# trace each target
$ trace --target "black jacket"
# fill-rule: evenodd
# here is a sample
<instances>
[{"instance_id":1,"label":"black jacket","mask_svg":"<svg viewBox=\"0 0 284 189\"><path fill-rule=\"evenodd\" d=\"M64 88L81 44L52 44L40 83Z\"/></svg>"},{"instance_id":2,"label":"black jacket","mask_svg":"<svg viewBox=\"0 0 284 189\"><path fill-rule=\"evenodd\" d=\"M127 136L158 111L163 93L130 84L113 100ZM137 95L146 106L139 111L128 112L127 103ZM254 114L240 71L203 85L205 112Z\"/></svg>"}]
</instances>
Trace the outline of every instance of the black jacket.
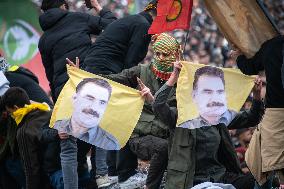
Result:
<instances>
[{"instance_id":1,"label":"black jacket","mask_svg":"<svg viewBox=\"0 0 284 189\"><path fill-rule=\"evenodd\" d=\"M38 82L38 78L31 72L24 68L20 67L17 69L18 70L5 72L5 75L7 79L10 83L9 87L20 87L24 89L27 93L30 99L34 101L42 103L42 102L46 102L52 109L53 105L49 98L43 89L39 86ZM0 126L1 124L0 132L0 136L3 136L5 138L4 143L0 145L0 161L7 156L11 156L13 158L19 158L18 150L17 146L16 137L17 128L15 121L9 116L2 119L1 120Z\"/></svg>"},{"instance_id":2,"label":"black jacket","mask_svg":"<svg viewBox=\"0 0 284 189\"><path fill-rule=\"evenodd\" d=\"M265 71L267 84L266 89L266 96L265 101L266 107L271 108L284 108L284 89L282 84L281 75L281 68L283 63L283 59L282 50L284 42L284 36L278 36L264 43L254 57L247 59L244 55L237 57L237 64L239 68L244 74L253 75L257 75L259 71Z\"/></svg>"},{"instance_id":3,"label":"black jacket","mask_svg":"<svg viewBox=\"0 0 284 189\"><path fill-rule=\"evenodd\" d=\"M82 13L65 11L58 8L54 8L47 11L42 15L39 18L40 25L44 33L40 39L38 47L40 51L47 78L49 81L53 99L56 100L61 90L68 79L68 76L66 70L66 57L74 61L76 56L81 60L81 65L83 65L83 61L91 45L91 41L90 34L98 35L109 23L116 19L114 15L111 12L104 9L100 12L100 17Z\"/></svg>"},{"instance_id":4,"label":"black jacket","mask_svg":"<svg viewBox=\"0 0 284 189\"><path fill-rule=\"evenodd\" d=\"M48 184L48 174L61 169L60 160L60 148L59 139L57 134L57 130L49 128L49 121L51 116L51 112L46 112L38 110L34 110L26 115L18 126L17 135L16 135L20 153L23 163L23 165L26 177L26 189L38 189Z\"/></svg>"},{"instance_id":5,"label":"black jacket","mask_svg":"<svg viewBox=\"0 0 284 189\"><path fill-rule=\"evenodd\" d=\"M18 70L5 72L5 75L7 79L10 83L9 86L12 87L20 87L24 89L27 93L30 99L34 101L42 103L42 102L46 102L52 109L53 105L53 104L43 89L40 87L38 79L34 74L27 69L23 68L24 67L20 67L17 69Z\"/></svg>"},{"instance_id":6,"label":"black jacket","mask_svg":"<svg viewBox=\"0 0 284 189\"><path fill-rule=\"evenodd\" d=\"M150 14L146 12L142 12L139 14L133 15L117 20L109 25L101 35L97 38L95 42L92 46L90 52L86 57L84 63L86 67L85 70L92 73L101 74L105 74L118 73L125 69L128 69L136 65L145 58L151 38L148 34L148 30L153 20Z\"/></svg>"}]
</instances>

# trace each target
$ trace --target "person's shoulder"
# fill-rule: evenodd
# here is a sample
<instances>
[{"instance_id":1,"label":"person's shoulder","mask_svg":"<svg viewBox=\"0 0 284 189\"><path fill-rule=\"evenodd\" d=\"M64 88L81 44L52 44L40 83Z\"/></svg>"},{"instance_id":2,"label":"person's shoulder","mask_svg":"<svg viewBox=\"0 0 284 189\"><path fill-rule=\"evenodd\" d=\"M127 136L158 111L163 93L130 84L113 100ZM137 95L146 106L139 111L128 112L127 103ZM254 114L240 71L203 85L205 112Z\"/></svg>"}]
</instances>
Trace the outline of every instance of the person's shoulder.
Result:
<instances>
[{"instance_id":1,"label":"person's shoulder","mask_svg":"<svg viewBox=\"0 0 284 189\"><path fill-rule=\"evenodd\" d=\"M178 127L188 129L194 129L199 128L200 122L200 118L198 117L193 119L192 119L185 122L179 125L178 126Z\"/></svg>"},{"instance_id":2,"label":"person's shoulder","mask_svg":"<svg viewBox=\"0 0 284 189\"><path fill-rule=\"evenodd\" d=\"M125 20L132 22L134 22L136 26L137 25L150 25L147 19L141 14L135 14L133 15L132 15L125 17Z\"/></svg>"},{"instance_id":3,"label":"person's shoulder","mask_svg":"<svg viewBox=\"0 0 284 189\"><path fill-rule=\"evenodd\" d=\"M90 17L96 17L98 16L94 16L86 13L80 12L68 12L67 16L65 17L68 19L72 21L74 25L75 24L80 23L82 21L88 21Z\"/></svg>"},{"instance_id":4,"label":"person's shoulder","mask_svg":"<svg viewBox=\"0 0 284 189\"><path fill-rule=\"evenodd\" d=\"M262 48L270 48L277 44L283 44L284 42L284 35L278 35L266 41L262 44Z\"/></svg>"},{"instance_id":5,"label":"person's shoulder","mask_svg":"<svg viewBox=\"0 0 284 189\"><path fill-rule=\"evenodd\" d=\"M40 119L47 118L48 120L51 116L52 112L51 110L46 111L38 109L37 109L33 111L32 111L28 114L30 117L34 117Z\"/></svg>"},{"instance_id":6,"label":"person's shoulder","mask_svg":"<svg viewBox=\"0 0 284 189\"><path fill-rule=\"evenodd\" d=\"M238 112L232 109L228 109L227 112L231 115L233 116L234 115L238 114Z\"/></svg>"},{"instance_id":7,"label":"person's shoulder","mask_svg":"<svg viewBox=\"0 0 284 189\"><path fill-rule=\"evenodd\" d=\"M98 126L98 131L96 136L99 137L93 140L97 143L98 147L100 147L107 150L118 150L120 149L120 145L117 139L110 133L99 127ZM97 139L100 138L102 139L100 140Z\"/></svg>"}]
</instances>

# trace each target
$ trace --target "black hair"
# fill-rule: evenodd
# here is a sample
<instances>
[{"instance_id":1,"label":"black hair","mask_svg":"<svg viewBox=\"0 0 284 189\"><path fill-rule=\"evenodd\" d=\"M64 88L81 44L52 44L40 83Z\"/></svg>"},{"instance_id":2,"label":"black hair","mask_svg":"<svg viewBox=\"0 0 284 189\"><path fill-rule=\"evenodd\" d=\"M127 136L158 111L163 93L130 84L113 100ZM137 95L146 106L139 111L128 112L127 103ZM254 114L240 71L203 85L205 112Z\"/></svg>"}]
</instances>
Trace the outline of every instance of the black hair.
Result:
<instances>
[{"instance_id":1,"label":"black hair","mask_svg":"<svg viewBox=\"0 0 284 189\"><path fill-rule=\"evenodd\" d=\"M78 93L82 88L85 84L90 83L94 83L94 84L99 86L108 90L109 94L109 100L112 92L112 86L105 80L97 78L86 78L84 79L77 85L76 89L76 93Z\"/></svg>"},{"instance_id":2,"label":"black hair","mask_svg":"<svg viewBox=\"0 0 284 189\"><path fill-rule=\"evenodd\" d=\"M12 108L15 106L18 106L20 108L25 107L23 106L28 105L30 104L30 100L28 96L28 95L25 90L19 87L12 87L8 89L2 97L1 100L1 106L5 107Z\"/></svg>"},{"instance_id":3,"label":"black hair","mask_svg":"<svg viewBox=\"0 0 284 189\"><path fill-rule=\"evenodd\" d=\"M68 2L67 4L66 0L43 0L42 3L41 8L44 12L50 9L54 8L58 8L63 5L65 4L68 10Z\"/></svg>"},{"instance_id":4,"label":"black hair","mask_svg":"<svg viewBox=\"0 0 284 189\"><path fill-rule=\"evenodd\" d=\"M204 75L208 76L212 76L219 77L222 81L225 87L225 84L224 73L222 69L215 67L207 66L203 66L205 67L202 67L196 70L194 77L193 88L193 90L196 90L197 88L197 83L200 77L200 76Z\"/></svg>"}]
</instances>

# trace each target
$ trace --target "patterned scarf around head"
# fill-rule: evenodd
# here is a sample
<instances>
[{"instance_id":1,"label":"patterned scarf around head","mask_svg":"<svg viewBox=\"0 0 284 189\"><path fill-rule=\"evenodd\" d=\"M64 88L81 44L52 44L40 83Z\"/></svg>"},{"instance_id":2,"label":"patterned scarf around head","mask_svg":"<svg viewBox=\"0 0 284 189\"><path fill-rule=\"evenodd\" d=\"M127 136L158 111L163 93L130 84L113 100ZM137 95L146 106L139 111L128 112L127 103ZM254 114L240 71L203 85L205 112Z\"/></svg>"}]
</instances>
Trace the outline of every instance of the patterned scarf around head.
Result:
<instances>
[{"instance_id":1,"label":"patterned scarf around head","mask_svg":"<svg viewBox=\"0 0 284 189\"><path fill-rule=\"evenodd\" d=\"M157 34L152 37L152 41L154 42L152 46L154 51L154 56L152 64L152 70L156 77L162 80L168 80L170 76L173 71L173 64L176 60L176 54L180 49L180 45L177 40L173 37L165 33L160 33L162 34ZM162 59L158 56L157 57L157 53L162 53L167 55L166 57Z\"/></svg>"},{"instance_id":2,"label":"patterned scarf around head","mask_svg":"<svg viewBox=\"0 0 284 189\"><path fill-rule=\"evenodd\" d=\"M4 57L0 56L0 71L3 71L5 74L6 70L7 72L9 68L10 66L10 65L6 60Z\"/></svg>"},{"instance_id":3,"label":"patterned scarf around head","mask_svg":"<svg viewBox=\"0 0 284 189\"><path fill-rule=\"evenodd\" d=\"M150 2L144 9L144 11L148 11L152 9L157 9L157 6L158 0L154 0Z\"/></svg>"}]
</instances>

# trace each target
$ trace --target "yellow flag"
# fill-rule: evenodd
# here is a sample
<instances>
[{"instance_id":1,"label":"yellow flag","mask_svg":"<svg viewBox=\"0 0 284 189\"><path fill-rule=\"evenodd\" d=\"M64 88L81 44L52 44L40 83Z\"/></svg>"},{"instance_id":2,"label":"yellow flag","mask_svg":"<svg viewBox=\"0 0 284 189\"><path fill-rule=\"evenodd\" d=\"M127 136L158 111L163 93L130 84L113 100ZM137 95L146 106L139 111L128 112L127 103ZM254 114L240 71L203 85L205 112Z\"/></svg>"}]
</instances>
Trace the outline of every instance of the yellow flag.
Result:
<instances>
[{"instance_id":1,"label":"yellow flag","mask_svg":"<svg viewBox=\"0 0 284 189\"><path fill-rule=\"evenodd\" d=\"M53 113L51 118L50 127L54 128L61 132L67 133L82 140L107 150L118 150L123 147L124 147L131 135L137 123L143 108L144 100L138 91L110 80L104 78L84 71L74 67L67 66L67 68L69 79L61 92L55 105Z\"/></svg>"},{"instance_id":2,"label":"yellow flag","mask_svg":"<svg viewBox=\"0 0 284 189\"><path fill-rule=\"evenodd\" d=\"M225 123L236 115L240 110L246 99L250 93L254 84L255 77L242 74L239 70L230 68L221 68L186 62L182 62L183 66L178 80L177 91L178 120L176 125L192 129L201 127L202 125L215 125L221 122Z\"/></svg>"}]
</instances>

